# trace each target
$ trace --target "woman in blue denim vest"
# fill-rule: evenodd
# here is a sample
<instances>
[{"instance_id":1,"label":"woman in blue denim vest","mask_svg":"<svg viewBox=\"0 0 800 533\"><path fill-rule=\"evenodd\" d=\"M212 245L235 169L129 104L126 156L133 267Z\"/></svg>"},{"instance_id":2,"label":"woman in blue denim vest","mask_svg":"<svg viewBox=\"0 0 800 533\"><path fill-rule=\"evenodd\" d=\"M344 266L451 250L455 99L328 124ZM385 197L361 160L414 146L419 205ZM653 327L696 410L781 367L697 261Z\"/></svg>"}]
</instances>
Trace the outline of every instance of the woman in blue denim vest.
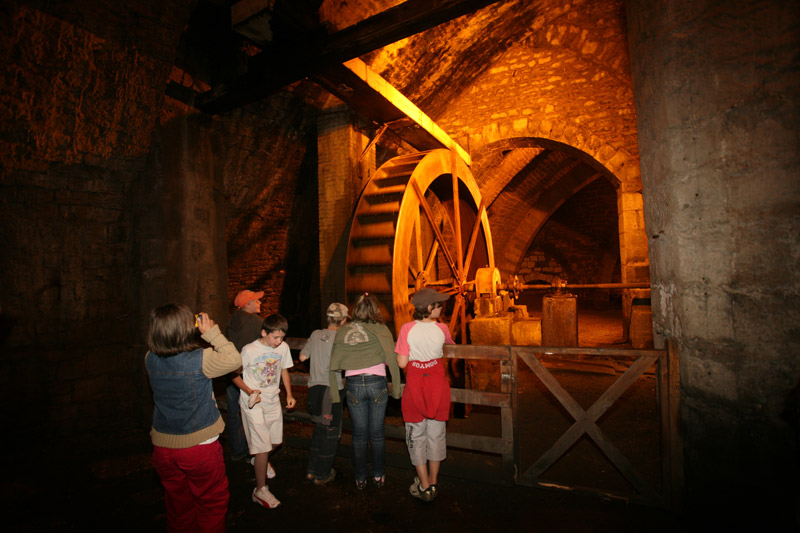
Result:
<instances>
[{"instance_id":1,"label":"woman in blue denim vest","mask_svg":"<svg viewBox=\"0 0 800 533\"><path fill-rule=\"evenodd\" d=\"M213 395L212 378L225 375L241 367L241 359L234 345L223 336L214 321L205 313L194 316L187 306L180 304L168 304L152 310L150 317L145 364L153 394L154 410L151 437L154 446L153 465L165 489L168 531L225 531L225 516L228 508L229 494L222 449L218 439L224 425ZM203 348L199 338L209 343L211 348Z\"/></svg>"},{"instance_id":2,"label":"woman in blue denim vest","mask_svg":"<svg viewBox=\"0 0 800 533\"><path fill-rule=\"evenodd\" d=\"M394 351L394 341L391 333L385 325L375 296L364 292L355 304L352 315L354 320L340 328L336 334L331 355L330 376L330 394L333 402L340 401L336 381L336 370L344 370L347 402L352 424L352 457L356 486L360 490L366 486L368 474L367 453L367 441L371 447L371 474L376 487L382 487L385 481L385 445L384 424L389 392L387 387L386 370L388 365L392 379L392 397L400 398L400 375Z\"/></svg>"}]
</instances>

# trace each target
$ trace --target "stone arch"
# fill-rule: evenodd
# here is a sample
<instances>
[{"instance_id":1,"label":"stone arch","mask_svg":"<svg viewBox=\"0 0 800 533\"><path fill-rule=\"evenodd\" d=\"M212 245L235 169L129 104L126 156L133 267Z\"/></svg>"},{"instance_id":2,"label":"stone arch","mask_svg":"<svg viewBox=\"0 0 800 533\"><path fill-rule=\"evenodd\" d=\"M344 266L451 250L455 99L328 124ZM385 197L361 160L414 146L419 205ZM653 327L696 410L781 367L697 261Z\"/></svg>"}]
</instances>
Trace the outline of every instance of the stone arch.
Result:
<instances>
[{"instance_id":1,"label":"stone arch","mask_svg":"<svg viewBox=\"0 0 800 533\"><path fill-rule=\"evenodd\" d=\"M504 275L515 272L520 266L531 243L543 225L566 200L596 179L603 177L615 188L617 195L617 209L620 249L621 276L623 282L649 282L647 242L644 224L638 158L623 149L616 149L598 142L592 137L586 138L565 128L546 126L549 136L502 137L503 129L492 130L498 137L495 141L487 142L492 136L481 137L484 143L473 151L473 170L488 206L493 235L497 241L495 262ZM550 160L539 169L535 169L537 158ZM518 152L524 154L521 161L512 160ZM570 137L583 142L571 143L563 142ZM543 133L542 123L538 123L537 132ZM550 176L534 176L536 172Z\"/></svg>"},{"instance_id":2,"label":"stone arch","mask_svg":"<svg viewBox=\"0 0 800 533\"><path fill-rule=\"evenodd\" d=\"M600 165L607 171L609 179L619 182L625 189L641 191L641 178L638 153L631 153L635 148L616 147L609 142L598 136L586 133L572 122L543 119L528 117L516 117L486 125L479 134L472 134L460 141L469 147L474 161L478 160L488 150L494 150L496 146L518 146L527 145L567 151L573 155L594 165Z\"/></svg>"}]
</instances>

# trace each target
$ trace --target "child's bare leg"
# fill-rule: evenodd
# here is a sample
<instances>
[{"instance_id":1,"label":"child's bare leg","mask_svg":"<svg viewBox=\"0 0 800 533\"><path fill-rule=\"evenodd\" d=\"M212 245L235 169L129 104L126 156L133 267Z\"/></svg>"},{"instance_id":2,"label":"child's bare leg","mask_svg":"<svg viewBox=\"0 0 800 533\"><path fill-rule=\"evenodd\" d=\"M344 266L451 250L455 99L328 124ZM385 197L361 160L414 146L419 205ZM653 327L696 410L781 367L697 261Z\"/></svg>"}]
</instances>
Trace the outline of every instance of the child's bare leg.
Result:
<instances>
[{"instance_id":1,"label":"child's bare leg","mask_svg":"<svg viewBox=\"0 0 800 533\"><path fill-rule=\"evenodd\" d=\"M266 485L266 474L268 459L268 452L260 453L254 455L254 469L256 481L257 490Z\"/></svg>"},{"instance_id":2,"label":"child's bare leg","mask_svg":"<svg viewBox=\"0 0 800 533\"><path fill-rule=\"evenodd\" d=\"M426 464L421 465L415 465L416 472L418 477L420 481L420 488L423 490L427 489L430 485L429 480L428 469Z\"/></svg>"},{"instance_id":3,"label":"child's bare leg","mask_svg":"<svg viewBox=\"0 0 800 533\"><path fill-rule=\"evenodd\" d=\"M432 460L428 462L429 477L428 480L432 486L433 485L438 483L438 474L440 467L441 461L432 461Z\"/></svg>"}]
</instances>

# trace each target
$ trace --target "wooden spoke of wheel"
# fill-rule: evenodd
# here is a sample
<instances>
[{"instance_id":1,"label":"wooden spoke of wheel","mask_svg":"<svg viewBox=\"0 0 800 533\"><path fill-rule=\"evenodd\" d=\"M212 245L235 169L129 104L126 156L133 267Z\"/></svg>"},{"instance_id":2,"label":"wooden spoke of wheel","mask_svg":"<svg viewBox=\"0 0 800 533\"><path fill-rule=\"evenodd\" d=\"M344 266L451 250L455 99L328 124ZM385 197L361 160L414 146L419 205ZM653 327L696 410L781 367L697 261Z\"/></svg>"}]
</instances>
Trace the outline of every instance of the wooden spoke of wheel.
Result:
<instances>
[{"instance_id":1,"label":"wooden spoke of wheel","mask_svg":"<svg viewBox=\"0 0 800 533\"><path fill-rule=\"evenodd\" d=\"M465 275L464 279L461 280L462 284L465 282L466 274L469 270L471 263L480 227L480 224L482 217L485 213L486 209L485 202L482 200L472 229L466 257L464 262L463 269ZM490 266L493 267L493 260Z\"/></svg>"},{"instance_id":2,"label":"wooden spoke of wheel","mask_svg":"<svg viewBox=\"0 0 800 533\"><path fill-rule=\"evenodd\" d=\"M416 182L412 180L412 184L425 214L433 230L437 240L439 243L446 260L455 277L460 277L460 273L444 240L444 238L436 223L435 219L425 198L424 193Z\"/></svg>"},{"instance_id":3,"label":"wooden spoke of wheel","mask_svg":"<svg viewBox=\"0 0 800 533\"><path fill-rule=\"evenodd\" d=\"M457 252L457 262L456 267L458 271L458 280L460 284L466 276L464 269L464 261L461 236L461 225L460 202L459 186L457 164L457 155L454 149L450 150L450 160L453 196L453 205L454 219L453 223Z\"/></svg>"}]
</instances>

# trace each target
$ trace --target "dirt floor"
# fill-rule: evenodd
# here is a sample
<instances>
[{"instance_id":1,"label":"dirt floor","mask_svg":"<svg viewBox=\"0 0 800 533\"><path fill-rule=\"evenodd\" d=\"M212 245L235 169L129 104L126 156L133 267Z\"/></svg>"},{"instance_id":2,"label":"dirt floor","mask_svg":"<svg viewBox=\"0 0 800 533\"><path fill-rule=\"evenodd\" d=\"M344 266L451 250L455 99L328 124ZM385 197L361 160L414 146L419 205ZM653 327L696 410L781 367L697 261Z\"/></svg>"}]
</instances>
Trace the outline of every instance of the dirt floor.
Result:
<instances>
[{"instance_id":1,"label":"dirt floor","mask_svg":"<svg viewBox=\"0 0 800 533\"><path fill-rule=\"evenodd\" d=\"M665 511L590 496L472 481L446 476L440 478L441 496L433 502L425 503L411 497L407 491L413 475L409 468L388 466L386 485L379 490L370 484L363 492L355 489L350 459L340 456L336 462L337 478L327 487L316 486L304 479L307 454L305 450L283 446L271 458L279 476L270 482L271 489L283 503L278 509L263 509L250 501L254 479L251 466L243 462L229 462L227 466L231 496L228 519L229 531L308 531L312 530L392 532L399 531L479 531L608 532L680 531L678 520ZM12 531L86 531L112 529L126 531L163 531L166 527L163 490L150 464L150 453L146 446L136 446L127 450L111 447L90 457L54 457L46 481L23 464L4 485L4 529Z\"/></svg>"},{"instance_id":2,"label":"dirt floor","mask_svg":"<svg viewBox=\"0 0 800 533\"><path fill-rule=\"evenodd\" d=\"M450 450L440 478L440 498L428 504L412 498L407 491L413 475L402 441L388 439L387 482L381 490L370 485L363 491L356 490L349 455L349 436L345 433L335 467L338 477L327 487L318 487L304 479L307 456L304 439L310 435L310 425L293 422L286 427L286 443L270 458L279 475L269 485L283 505L271 511L250 502L255 480L249 463L228 461L227 467L231 497L228 520L229 531L261 531L268 529L303 531L325 529L332 531L498 531L585 532L684 531L681 519L664 510L593 495L513 485L498 456ZM6 508L5 523L13 531L82 531L111 528L126 531L157 531L166 529L163 491L150 463L151 446L144 430L104 437L101 445L97 440L73 443L69 448L59 447L55 454L17 457L6 467L2 498ZM655 381L652 375L643 377L599 425L650 481L659 485L657 426L653 426ZM529 371L525 371L520 381L522 462L524 470L572 422ZM606 487L611 491L626 490L626 483L591 442L584 438L546 474L555 483ZM613 371L592 373L553 369L553 373L586 409L616 376ZM581 317L581 345L615 345L622 342L621 322L613 312L596 312ZM451 419L447 431L499 436L499 415L490 408L475 408L467 419ZM399 425L399 405L390 406L387 421Z\"/></svg>"}]
</instances>

